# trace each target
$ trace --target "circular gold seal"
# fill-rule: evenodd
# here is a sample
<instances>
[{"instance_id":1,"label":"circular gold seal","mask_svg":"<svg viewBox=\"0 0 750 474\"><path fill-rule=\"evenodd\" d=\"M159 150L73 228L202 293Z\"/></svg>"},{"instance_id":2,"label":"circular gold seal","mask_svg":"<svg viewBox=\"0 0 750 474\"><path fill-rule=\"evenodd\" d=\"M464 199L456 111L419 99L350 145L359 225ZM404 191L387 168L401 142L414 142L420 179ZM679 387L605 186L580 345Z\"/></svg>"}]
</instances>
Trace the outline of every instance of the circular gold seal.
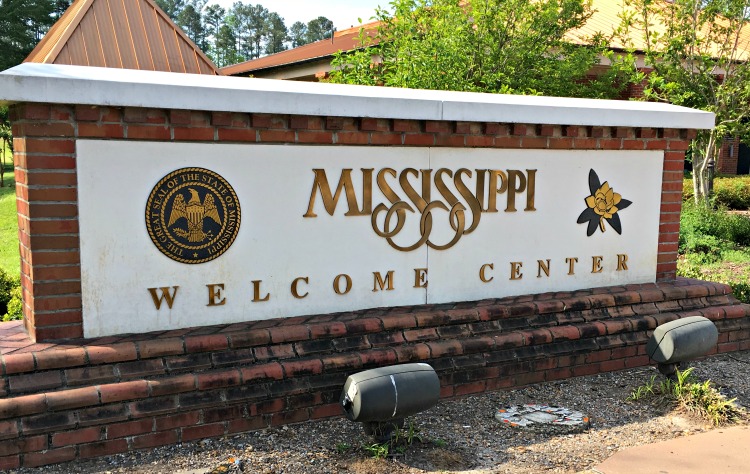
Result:
<instances>
[{"instance_id":1,"label":"circular gold seal","mask_svg":"<svg viewBox=\"0 0 750 474\"><path fill-rule=\"evenodd\" d=\"M222 176L208 169L190 167L178 169L163 177L152 190L147 201L145 218L147 230L152 241L163 254L176 261L191 264L203 263L215 259L224 253L234 242L240 227L240 203L234 190Z\"/></svg>"}]
</instances>

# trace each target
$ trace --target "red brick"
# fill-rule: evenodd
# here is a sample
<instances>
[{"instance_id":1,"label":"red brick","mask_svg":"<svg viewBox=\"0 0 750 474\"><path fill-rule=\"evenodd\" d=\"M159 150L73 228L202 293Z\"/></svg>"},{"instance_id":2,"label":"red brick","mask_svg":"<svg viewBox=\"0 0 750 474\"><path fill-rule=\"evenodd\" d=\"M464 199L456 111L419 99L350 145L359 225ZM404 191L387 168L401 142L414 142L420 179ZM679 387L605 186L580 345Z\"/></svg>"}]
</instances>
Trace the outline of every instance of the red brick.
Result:
<instances>
[{"instance_id":1,"label":"red brick","mask_svg":"<svg viewBox=\"0 0 750 474\"><path fill-rule=\"evenodd\" d=\"M403 135L400 133L378 133L372 132L370 138L370 145L399 145L403 144ZM463 138L461 138L461 143L463 143Z\"/></svg>"},{"instance_id":2,"label":"red brick","mask_svg":"<svg viewBox=\"0 0 750 474\"><path fill-rule=\"evenodd\" d=\"M213 127L175 127L173 130L174 138L175 140L194 141L214 141L215 131Z\"/></svg>"},{"instance_id":3,"label":"red brick","mask_svg":"<svg viewBox=\"0 0 750 474\"><path fill-rule=\"evenodd\" d=\"M376 332L380 332L383 328L380 319L370 318L366 318L364 319L357 319L349 321L345 323L347 329L347 333L350 335L365 333Z\"/></svg>"},{"instance_id":4,"label":"red brick","mask_svg":"<svg viewBox=\"0 0 750 474\"><path fill-rule=\"evenodd\" d=\"M431 134L423 133L405 133L403 137L403 144L413 146L431 146L435 144L435 136Z\"/></svg>"},{"instance_id":5,"label":"red brick","mask_svg":"<svg viewBox=\"0 0 750 474\"><path fill-rule=\"evenodd\" d=\"M48 122L46 123L18 123L14 124L14 135L30 137L32 136L45 137L70 137L74 135L74 126L70 123Z\"/></svg>"},{"instance_id":6,"label":"red brick","mask_svg":"<svg viewBox=\"0 0 750 474\"><path fill-rule=\"evenodd\" d=\"M356 370L362 367L362 362L360 358L357 354L339 354L335 355L325 356L322 359L323 367L326 372L343 370L350 371Z\"/></svg>"},{"instance_id":7,"label":"red brick","mask_svg":"<svg viewBox=\"0 0 750 474\"><path fill-rule=\"evenodd\" d=\"M82 123L78 123L78 136L82 138L124 138L125 132L124 127L120 124L104 124Z\"/></svg>"},{"instance_id":8,"label":"red brick","mask_svg":"<svg viewBox=\"0 0 750 474\"><path fill-rule=\"evenodd\" d=\"M293 326L272 327L268 329L270 334L272 343L278 343L290 341L310 340L310 333L307 327L298 325Z\"/></svg>"},{"instance_id":9,"label":"red brick","mask_svg":"<svg viewBox=\"0 0 750 474\"><path fill-rule=\"evenodd\" d=\"M306 131L300 130L296 132L296 142L299 143L324 144L334 144L334 134L329 131ZM365 136L360 134L359 134L361 136Z\"/></svg>"},{"instance_id":10,"label":"red brick","mask_svg":"<svg viewBox=\"0 0 750 474\"><path fill-rule=\"evenodd\" d=\"M441 340L427 343L427 345L430 349L431 358L448 357L463 354L463 347L459 341L455 340Z\"/></svg>"},{"instance_id":11,"label":"red brick","mask_svg":"<svg viewBox=\"0 0 750 474\"><path fill-rule=\"evenodd\" d=\"M149 391L148 382L144 380L135 380L137 381L122 382L111 384L106 384L99 387L102 403L110 403L119 401L130 400L145 398L149 396Z\"/></svg>"},{"instance_id":12,"label":"red brick","mask_svg":"<svg viewBox=\"0 0 750 474\"><path fill-rule=\"evenodd\" d=\"M295 139L295 132L291 130L259 130L259 138L261 142L275 142L290 143L294 143Z\"/></svg>"},{"instance_id":13,"label":"red brick","mask_svg":"<svg viewBox=\"0 0 750 474\"><path fill-rule=\"evenodd\" d=\"M393 131L398 132L409 132L416 133L420 132L420 122L416 120L395 119L392 123L393 123Z\"/></svg>"},{"instance_id":14,"label":"red brick","mask_svg":"<svg viewBox=\"0 0 750 474\"><path fill-rule=\"evenodd\" d=\"M160 431L192 425L197 425L200 421L200 416L201 412L196 410L196 411L183 412L175 415L171 415L155 419L155 430Z\"/></svg>"},{"instance_id":15,"label":"red brick","mask_svg":"<svg viewBox=\"0 0 750 474\"><path fill-rule=\"evenodd\" d=\"M277 362L251 366L247 367L241 367L240 370L243 382L246 383L269 379L276 380L280 380L284 378L284 375L281 364Z\"/></svg>"},{"instance_id":16,"label":"red brick","mask_svg":"<svg viewBox=\"0 0 750 474\"><path fill-rule=\"evenodd\" d=\"M290 344L280 344L280 345L264 347L255 347L253 351L255 356L259 361L263 361L271 359L286 359L296 357L293 346Z\"/></svg>"},{"instance_id":17,"label":"red brick","mask_svg":"<svg viewBox=\"0 0 750 474\"><path fill-rule=\"evenodd\" d=\"M430 351L428 346L423 343L417 343L419 344L398 347L394 349L397 359L399 363L408 362L420 362L427 361L430 357Z\"/></svg>"},{"instance_id":18,"label":"red brick","mask_svg":"<svg viewBox=\"0 0 750 474\"><path fill-rule=\"evenodd\" d=\"M24 455L23 462L23 467L37 467L45 465L60 463L73 460L76 456L76 447L70 446L64 448L47 450L39 452L35 452Z\"/></svg>"},{"instance_id":19,"label":"red brick","mask_svg":"<svg viewBox=\"0 0 750 474\"><path fill-rule=\"evenodd\" d=\"M133 437L131 444L132 449L150 448L175 444L178 442L178 434L176 430L171 430L151 434L147 434Z\"/></svg>"},{"instance_id":20,"label":"red brick","mask_svg":"<svg viewBox=\"0 0 750 474\"><path fill-rule=\"evenodd\" d=\"M46 393L47 401L48 410L61 410L84 407L91 406L99 404L99 393L96 387L92 386L83 388L52 392Z\"/></svg>"},{"instance_id":21,"label":"red brick","mask_svg":"<svg viewBox=\"0 0 750 474\"><path fill-rule=\"evenodd\" d=\"M339 403L328 404L319 406L315 406L310 408L310 419L315 419L328 418L340 416L343 414L343 409Z\"/></svg>"},{"instance_id":22,"label":"red brick","mask_svg":"<svg viewBox=\"0 0 750 474\"><path fill-rule=\"evenodd\" d=\"M2 363L4 370L4 374L13 374L33 371L35 367L34 357L32 353L26 353L24 354L9 354L2 356Z\"/></svg>"},{"instance_id":23,"label":"red brick","mask_svg":"<svg viewBox=\"0 0 750 474\"><path fill-rule=\"evenodd\" d=\"M129 361L137 359L137 354L135 344L130 342L103 346L97 346L93 345L84 347L88 356L89 362L91 365L99 364Z\"/></svg>"},{"instance_id":24,"label":"red brick","mask_svg":"<svg viewBox=\"0 0 750 474\"><path fill-rule=\"evenodd\" d=\"M229 334L231 348L238 348L256 346L262 346L270 343L270 335L267 329L254 329L254 330L238 333Z\"/></svg>"},{"instance_id":25,"label":"red brick","mask_svg":"<svg viewBox=\"0 0 750 474\"><path fill-rule=\"evenodd\" d=\"M335 135L335 142L339 144L363 145L367 145L369 142L369 134L361 132L354 132L338 131Z\"/></svg>"},{"instance_id":26,"label":"red brick","mask_svg":"<svg viewBox=\"0 0 750 474\"><path fill-rule=\"evenodd\" d=\"M126 131L128 139L155 140L171 140L171 133L169 127L158 125L128 125Z\"/></svg>"},{"instance_id":27,"label":"red brick","mask_svg":"<svg viewBox=\"0 0 750 474\"><path fill-rule=\"evenodd\" d=\"M454 396L461 396L471 394L484 392L486 388L486 381L480 381L466 384L454 385Z\"/></svg>"},{"instance_id":28,"label":"red brick","mask_svg":"<svg viewBox=\"0 0 750 474\"><path fill-rule=\"evenodd\" d=\"M371 366L377 367L396 363L398 359L395 352L391 349L379 349L377 350L371 350L359 352L360 358L364 367Z\"/></svg>"},{"instance_id":29,"label":"red brick","mask_svg":"<svg viewBox=\"0 0 750 474\"><path fill-rule=\"evenodd\" d=\"M192 391L197 387L197 383L195 375L191 374L187 374L181 376L152 380L148 382L150 387L152 396L158 396L182 393Z\"/></svg>"},{"instance_id":30,"label":"red brick","mask_svg":"<svg viewBox=\"0 0 750 474\"><path fill-rule=\"evenodd\" d=\"M219 141L238 142L255 142L259 140L257 129L250 129L240 128L236 129L218 128L218 137Z\"/></svg>"},{"instance_id":31,"label":"red brick","mask_svg":"<svg viewBox=\"0 0 750 474\"><path fill-rule=\"evenodd\" d=\"M324 323L312 324L308 326L310 333L310 338L314 340L316 339L323 338L341 336L346 334L346 326L340 322L328 322Z\"/></svg>"},{"instance_id":32,"label":"red brick","mask_svg":"<svg viewBox=\"0 0 750 474\"><path fill-rule=\"evenodd\" d=\"M207 424L182 428L182 442L185 442L198 439L222 436L225 432L225 427L223 423L217 423L213 424Z\"/></svg>"},{"instance_id":33,"label":"red brick","mask_svg":"<svg viewBox=\"0 0 750 474\"><path fill-rule=\"evenodd\" d=\"M76 420L71 412L64 412L52 413L48 412L43 414L27 417L22 419L22 433L26 435L46 433L75 428L76 424Z\"/></svg>"},{"instance_id":34,"label":"red brick","mask_svg":"<svg viewBox=\"0 0 750 474\"><path fill-rule=\"evenodd\" d=\"M90 427L72 431L56 433L52 434L52 446L56 447L86 443L100 440L101 436L101 427Z\"/></svg>"},{"instance_id":35,"label":"red brick","mask_svg":"<svg viewBox=\"0 0 750 474\"><path fill-rule=\"evenodd\" d=\"M79 457L84 459L89 458L106 456L121 453L128 451L127 439L115 439L117 440L104 441L80 445L79 450Z\"/></svg>"},{"instance_id":36,"label":"red brick","mask_svg":"<svg viewBox=\"0 0 750 474\"><path fill-rule=\"evenodd\" d=\"M68 386L82 385L87 384L97 384L111 382L117 379L113 366L109 365L104 366L89 366L81 368L71 369L65 371L65 379Z\"/></svg>"},{"instance_id":37,"label":"red brick","mask_svg":"<svg viewBox=\"0 0 750 474\"><path fill-rule=\"evenodd\" d=\"M187 110L170 110L169 112L170 124L180 124L182 125L191 123L191 112Z\"/></svg>"},{"instance_id":38,"label":"red brick","mask_svg":"<svg viewBox=\"0 0 750 474\"><path fill-rule=\"evenodd\" d=\"M35 120L49 120L51 115L51 108L49 104L29 103L15 106L13 109L17 114L18 119Z\"/></svg>"},{"instance_id":39,"label":"red brick","mask_svg":"<svg viewBox=\"0 0 750 474\"><path fill-rule=\"evenodd\" d=\"M201 373L197 375L198 390L208 390L216 388L238 385L241 383L240 372L237 368L232 370L227 370L219 372Z\"/></svg>"},{"instance_id":40,"label":"red brick","mask_svg":"<svg viewBox=\"0 0 750 474\"><path fill-rule=\"evenodd\" d=\"M161 375L165 373L164 360L160 359L150 359L119 363L117 367L122 378L131 378L142 377L150 375Z\"/></svg>"},{"instance_id":41,"label":"red brick","mask_svg":"<svg viewBox=\"0 0 750 474\"><path fill-rule=\"evenodd\" d=\"M227 349L229 345L228 340L226 335L219 334L217 335L206 335L186 337L185 341L186 353L214 351Z\"/></svg>"},{"instance_id":42,"label":"red brick","mask_svg":"<svg viewBox=\"0 0 750 474\"><path fill-rule=\"evenodd\" d=\"M41 391L47 389L54 389L62 386L61 371L52 371L50 372L43 372L31 373L20 375L16 375L8 377L9 388L11 393L17 393L29 391Z\"/></svg>"},{"instance_id":43,"label":"red brick","mask_svg":"<svg viewBox=\"0 0 750 474\"><path fill-rule=\"evenodd\" d=\"M174 338L156 339L137 342L138 349L141 359L145 359L159 357L167 355L173 355L184 354L183 342L181 338Z\"/></svg>"},{"instance_id":44,"label":"red brick","mask_svg":"<svg viewBox=\"0 0 750 474\"><path fill-rule=\"evenodd\" d=\"M0 440L9 439L18 437L18 424L16 420L7 420L5 421L0 421Z\"/></svg>"},{"instance_id":45,"label":"red brick","mask_svg":"<svg viewBox=\"0 0 750 474\"><path fill-rule=\"evenodd\" d=\"M268 423L261 415L256 417L248 418L243 418L229 421L227 425L227 433L234 433L252 431L268 427Z\"/></svg>"},{"instance_id":46,"label":"red brick","mask_svg":"<svg viewBox=\"0 0 750 474\"><path fill-rule=\"evenodd\" d=\"M286 361L282 362L284 373L286 378L291 378L306 375L313 375L322 373L323 369L322 361L317 359L307 359L309 360Z\"/></svg>"},{"instance_id":47,"label":"red brick","mask_svg":"<svg viewBox=\"0 0 750 474\"><path fill-rule=\"evenodd\" d=\"M143 434L152 432L154 429L154 420L151 418L146 418L141 420L131 421L120 423L111 424L106 427L107 433L107 439L114 439Z\"/></svg>"},{"instance_id":48,"label":"red brick","mask_svg":"<svg viewBox=\"0 0 750 474\"><path fill-rule=\"evenodd\" d=\"M115 405L110 405L78 410L78 414L79 426L92 426L90 425L100 426L106 424L125 420L129 417L126 408L123 404L117 404Z\"/></svg>"},{"instance_id":49,"label":"red brick","mask_svg":"<svg viewBox=\"0 0 750 474\"><path fill-rule=\"evenodd\" d=\"M18 439L1 443L0 444L0 456L6 456L21 453L46 450L48 447L48 438L47 434L36 436L28 436L22 439Z\"/></svg>"}]
</instances>

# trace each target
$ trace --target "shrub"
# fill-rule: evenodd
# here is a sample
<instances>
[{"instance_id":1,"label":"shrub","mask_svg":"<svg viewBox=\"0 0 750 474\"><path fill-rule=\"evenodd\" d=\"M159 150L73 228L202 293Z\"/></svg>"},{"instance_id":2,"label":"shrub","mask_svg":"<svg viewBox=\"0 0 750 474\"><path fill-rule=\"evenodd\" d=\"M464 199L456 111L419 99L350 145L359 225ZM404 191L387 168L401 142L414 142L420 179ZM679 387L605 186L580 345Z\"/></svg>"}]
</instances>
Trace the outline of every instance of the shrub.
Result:
<instances>
[{"instance_id":1,"label":"shrub","mask_svg":"<svg viewBox=\"0 0 750 474\"><path fill-rule=\"evenodd\" d=\"M718 207L723 207L733 210L746 210L750 209L750 176L746 176L720 177L714 178L714 205ZM693 195L692 179L685 179L683 182L683 201L692 201Z\"/></svg>"},{"instance_id":2,"label":"shrub","mask_svg":"<svg viewBox=\"0 0 750 474\"><path fill-rule=\"evenodd\" d=\"M18 278L14 278L2 269L0 269L0 315L6 314L8 304L12 298L11 293L14 288L19 287L20 290L20 282Z\"/></svg>"},{"instance_id":3,"label":"shrub","mask_svg":"<svg viewBox=\"0 0 750 474\"><path fill-rule=\"evenodd\" d=\"M3 317L3 321L19 320L23 318L23 311L22 292L20 284L19 284L10 291L10 299L7 305L7 311Z\"/></svg>"}]
</instances>

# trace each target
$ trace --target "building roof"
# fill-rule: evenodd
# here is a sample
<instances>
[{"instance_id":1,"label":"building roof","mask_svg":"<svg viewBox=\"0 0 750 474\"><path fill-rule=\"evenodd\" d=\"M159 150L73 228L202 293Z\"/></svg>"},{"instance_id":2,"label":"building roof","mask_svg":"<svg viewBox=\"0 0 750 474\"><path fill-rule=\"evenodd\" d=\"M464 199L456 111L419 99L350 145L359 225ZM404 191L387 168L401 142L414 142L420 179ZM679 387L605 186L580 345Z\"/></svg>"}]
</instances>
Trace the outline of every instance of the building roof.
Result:
<instances>
[{"instance_id":1,"label":"building roof","mask_svg":"<svg viewBox=\"0 0 750 474\"><path fill-rule=\"evenodd\" d=\"M349 51L360 47L360 29L364 29L365 34L372 36L376 34L380 22L377 21L335 32L332 38L322 40L270 55L221 68L221 72L225 75L242 75L265 69L292 64L296 64L320 58L329 58L339 51Z\"/></svg>"},{"instance_id":2,"label":"building roof","mask_svg":"<svg viewBox=\"0 0 750 474\"><path fill-rule=\"evenodd\" d=\"M330 59L337 51L349 51L360 47L359 36L360 29L364 30L365 34L374 37L380 24L376 21L338 32L330 39L320 41L282 52L222 68L222 73L229 75L264 75L271 70L299 65L314 60ZM621 25L624 8L622 0L592 0L592 14L588 21L581 28L568 32L567 39L573 43L582 45L589 44L590 39L597 34L611 35ZM638 52L645 50L642 34L634 30L624 39L614 35L609 41L610 47L616 50L633 49ZM738 38L737 60L742 61L750 60L750 27L745 27ZM663 25L656 24L651 26L657 31L664 30ZM330 71L330 64L326 64L322 72Z\"/></svg>"},{"instance_id":3,"label":"building roof","mask_svg":"<svg viewBox=\"0 0 750 474\"><path fill-rule=\"evenodd\" d=\"M221 74L216 66L152 0L75 0L25 60L25 62L89 66L215 75Z\"/></svg>"}]
</instances>

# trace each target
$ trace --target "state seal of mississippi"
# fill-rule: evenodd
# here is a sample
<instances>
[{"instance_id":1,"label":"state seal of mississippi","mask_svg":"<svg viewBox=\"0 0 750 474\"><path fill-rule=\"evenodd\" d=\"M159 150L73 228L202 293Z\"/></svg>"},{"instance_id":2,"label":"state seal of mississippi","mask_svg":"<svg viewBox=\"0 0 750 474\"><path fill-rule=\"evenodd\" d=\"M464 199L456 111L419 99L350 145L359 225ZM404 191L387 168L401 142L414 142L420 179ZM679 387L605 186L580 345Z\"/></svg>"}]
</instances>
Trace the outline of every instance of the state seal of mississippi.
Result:
<instances>
[{"instance_id":1,"label":"state seal of mississippi","mask_svg":"<svg viewBox=\"0 0 750 474\"><path fill-rule=\"evenodd\" d=\"M145 219L149 236L157 248L166 256L176 261L191 264L203 263L219 257L232 245L238 233L240 225L240 204L235 192L229 183L220 175L207 169L191 167L178 169L163 177L152 190L147 201Z\"/></svg>"}]
</instances>

